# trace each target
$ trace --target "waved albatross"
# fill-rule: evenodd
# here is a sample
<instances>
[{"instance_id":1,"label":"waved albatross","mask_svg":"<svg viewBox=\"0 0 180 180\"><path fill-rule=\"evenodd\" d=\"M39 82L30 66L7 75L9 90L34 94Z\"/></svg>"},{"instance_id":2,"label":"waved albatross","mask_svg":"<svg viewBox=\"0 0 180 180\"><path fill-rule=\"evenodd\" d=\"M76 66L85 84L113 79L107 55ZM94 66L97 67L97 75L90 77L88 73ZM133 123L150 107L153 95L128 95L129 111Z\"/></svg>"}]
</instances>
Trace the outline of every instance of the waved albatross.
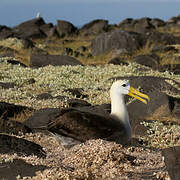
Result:
<instances>
[{"instance_id":1,"label":"waved albatross","mask_svg":"<svg viewBox=\"0 0 180 180\"><path fill-rule=\"evenodd\" d=\"M125 103L124 99L124 95L129 95L141 101L146 104L150 99L146 94L141 93L129 85L129 81L125 80L118 80L113 83L110 90L111 104L111 113L107 115L100 114L93 111L89 111L75 108L70 108L62 109L60 114L58 118L48 124L48 130L57 136L59 141L63 141L63 137L67 137L71 139L83 142L90 139L96 139L100 138L111 141L115 141L117 143L126 144L131 138L131 127L128 114Z\"/></svg>"}]
</instances>

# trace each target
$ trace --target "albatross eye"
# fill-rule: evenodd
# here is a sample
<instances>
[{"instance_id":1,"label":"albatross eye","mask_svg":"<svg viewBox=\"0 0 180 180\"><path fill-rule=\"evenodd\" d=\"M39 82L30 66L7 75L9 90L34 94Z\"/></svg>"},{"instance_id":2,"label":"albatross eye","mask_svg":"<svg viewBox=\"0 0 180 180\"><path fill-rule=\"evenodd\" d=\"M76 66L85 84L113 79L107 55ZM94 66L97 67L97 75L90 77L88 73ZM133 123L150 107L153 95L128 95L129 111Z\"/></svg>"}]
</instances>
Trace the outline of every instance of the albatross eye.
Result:
<instances>
[{"instance_id":1,"label":"albatross eye","mask_svg":"<svg viewBox=\"0 0 180 180\"><path fill-rule=\"evenodd\" d=\"M124 87L125 87L128 85L126 84L121 85Z\"/></svg>"}]
</instances>

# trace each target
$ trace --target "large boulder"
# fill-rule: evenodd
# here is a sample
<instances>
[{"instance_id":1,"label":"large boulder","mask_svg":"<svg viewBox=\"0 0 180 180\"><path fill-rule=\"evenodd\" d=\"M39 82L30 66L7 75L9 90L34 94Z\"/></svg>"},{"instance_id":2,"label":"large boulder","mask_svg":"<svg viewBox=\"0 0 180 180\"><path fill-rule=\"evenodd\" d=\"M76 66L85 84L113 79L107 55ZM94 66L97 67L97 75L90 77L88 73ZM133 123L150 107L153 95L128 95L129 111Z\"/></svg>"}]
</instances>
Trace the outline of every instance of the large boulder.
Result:
<instances>
[{"instance_id":1,"label":"large boulder","mask_svg":"<svg viewBox=\"0 0 180 180\"><path fill-rule=\"evenodd\" d=\"M108 31L108 21L106 20L100 19L96 19L98 20L94 20L82 26L81 30L80 28L80 33L85 34L83 35L88 35L97 34Z\"/></svg>"},{"instance_id":2,"label":"large boulder","mask_svg":"<svg viewBox=\"0 0 180 180\"><path fill-rule=\"evenodd\" d=\"M59 20L57 20L57 22L56 29L59 36L60 37L62 37L72 35L77 33L77 28L71 23L67 21Z\"/></svg>"},{"instance_id":3,"label":"large boulder","mask_svg":"<svg viewBox=\"0 0 180 180\"><path fill-rule=\"evenodd\" d=\"M154 25L152 24L151 23L151 19L149 18L140 18L142 19L135 20L133 23L134 27L134 31L137 32L142 33L151 31L155 29Z\"/></svg>"},{"instance_id":4,"label":"large boulder","mask_svg":"<svg viewBox=\"0 0 180 180\"><path fill-rule=\"evenodd\" d=\"M53 28L53 24L51 23L47 23L49 24L44 24L40 26L40 30L43 31L44 35L45 33L47 37L48 36L52 28Z\"/></svg>"},{"instance_id":5,"label":"large boulder","mask_svg":"<svg viewBox=\"0 0 180 180\"><path fill-rule=\"evenodd\" d=\"M117 27L122 29L131 30L133 29L133 25L134 19L132 18L127 18L117 24Z\"/></svg>"},{"instance_id":6,"label":"large boulder","mask_svg":"<svg viewBox=\"0 0 180 180\"><path fill-rule=\"evenodd\" d=\"M0 153L3 154L14 154L14 153L20 156L36 156L40 158L44 158L46 157L46 153L40 145L25 139L21 137L21 138L14 136L13 136L6 134L1 133L0 136L0 147L4 147L2 148L0 148ZM1 169L0 170L1 177L3 177L5 170ZM7 179L13 179L20 173L17 173L16 176L10 176L12 177ZM21 167L21 170L17 171L19 172L23 170L24 172L24 167ZM7 168L6 164L4 167L6 167L5 169L7 169ZM13 171L15 167L14 168L12 167ZM10 167L12 166L7 165ZM10 173L11 175L13 174L11 173ZM16 165L18 166L17 163ZM31 169L32 171L32 166ZM13 173L14 175L14 170ZM5 178L6 179L7 175Z\"/></svg>"},{"instance_id":7,"label":"large boulder","mask_svg":"<svg viewBox=\"0 0 180 180\"><path fill-rule=\"evenodd\" d=\"M171 18L166 22L169 24L179 24L180 22L180 15L176 16L175 16Z\"/></svg>"},{"instance_id":8,"label":"large boulder","mask_svg":"<svg viewBox=\"0 0 180 180\"><path fill-rule=\"evenodd\" d=\"M138 49L143 46L141 36L139 33L123 31L119 30L115 30L113 31L101 34L94 39L93 38L91 48L92 46L92 54L95 55L101 54L111 50L120 49L125 49L129 52L132 52Z\"/></svg>"},{"instance_id":9,"label":"large boulder","mask_svg":"<svg viewBox=\"0 0 180 180\"><path fill-rule=\"evenodd\" d=\"M30 67L36 68L41 67L43 67L49 65L58 66L67 65L71 65L73 66L78 65L82 65L82 63L74 58L69 56L59 55L53 55L37 54L32 54L30 58Z\"/></svg>"},{"instance_id":10,"label":"large boulder","mask_svg":"<svg viewBox=\"0 0 180 180\"><path fill-rule=\"evenodd\" d=\"M180 37L176 36L174 36L171 34L167 33L163 33L155 31L151 31L153 32L148 32L142 35L145 37L143 39L150 44L163 45L169 45L176 44L180 44Z\"/></svg>"},{"instance_id":11,"label":"large boulder","mask_svg":"<svg viewBox=\"0 0 180 180\"><path fill-rule=\"evenodd\" d=\"M128 18L119 23L117 27L122 29L136 32L143 33L151 31L161 26L164 26L165 24L165 22L163 20L155 18L153 19L149 18L145 18L137 19Z\"/></svg>"},{"instance_id":12,"label":"large boulder","mask_svg":"<svg viewBox=\"0 0 180 180\"><path fill-rule=\"evenodd\" d=\"M175 147L166 148L162 150L162 154L164 158L165 164L168 171L168 173L171 179L174 180L179 180L180 178L180 170L179 172L180 166L180 146L173 146Z\"/></svg>"},{"instance_id":13,"label":"large boulder","mask_svg":"<svg viewBox=\"0 0 180 180\"><path fill-rule=\"evenodd\" d=\"M162 20L158 18L154 18L152 19L151 19L150 23L156 28L161 27L166 25L166 23Z\"/></svg>"},{"instance_id":14,"label":"large boulder","mask_svg":"<svg viewBox=\"0 0 180 180\"><path fill-rule=\"evenodd\" d=\"M0 102L0 117L2 118L6 118L4 119L15 116L17 114L27 110L32 111L33 109L29 107L18 105L16 105L4 102Z\"/></svg>"},{"instance_id":15,"label":"large boulder","mask_svg":"<svg viewBox=\"0 0 180 180\"><path fill-rule=\"evenodd\" d=\"M1 119L0 130L1 133L11 134L16 135L20 135L32 132L32 130L26 126L24 124L13 119L14 120L5 119Z\"/></svg>"},{"instance_id":16,"label":"large boulder","mask_svg":"<svg viewBox=\"0 0 180 180\"><path fill-rule=\"evenodd\" d=\"M13 33L11 29L12 28L10 28L6 26L1 26L0 24L0 40L5 39L11 37L13 37Z\"/></svg>"},{"instance_id":17,"label":"large boulder","mask_svg":"<svg viewBox=\"0 0 180 180\"><path fill-rule=\"evenodd\" d=\"M41 26L45 25L45 23L43 19L44 18L34 18L36 19L29 20L24 22L13 28L13 32L15 33L17 37L28 38L42 38L46 37L46 34L41 30Z\"/></svg>"},{"instance_id":18,"label":"large boulder","mask_svg":"<svg viewBox=\"0 0 180 180\"><path fill-rule=\"evenodd\" d=\"M145 55L139 55L134 58L133 61L137 63L138 64L139 64L150 67L155 70L157 70L160 65L160 59L157 55L151 54L147 55L149 54Z\"/></svg>"}]
</instances>

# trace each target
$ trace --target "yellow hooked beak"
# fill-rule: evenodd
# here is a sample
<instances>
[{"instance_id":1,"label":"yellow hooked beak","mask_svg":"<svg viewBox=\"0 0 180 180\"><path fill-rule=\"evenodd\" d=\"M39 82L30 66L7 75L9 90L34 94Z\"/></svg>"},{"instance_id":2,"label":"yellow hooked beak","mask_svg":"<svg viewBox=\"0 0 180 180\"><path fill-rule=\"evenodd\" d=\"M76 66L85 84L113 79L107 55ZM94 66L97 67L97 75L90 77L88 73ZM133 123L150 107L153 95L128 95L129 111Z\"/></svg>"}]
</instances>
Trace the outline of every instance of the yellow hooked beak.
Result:
<instances>
[{"instance_id":1,"label":"yellow hooked beak","mask_svg":"<svg viewBox=\"0 0 180 180\"><path fill-rule=\"evenodd\" d=\"M147 101L150 101L149 95L148 97L147 95L140 92L135 89L136 88L130 87L130 89L128 95L129 95L141 101L146 104L147 104ZM142 97L144 98L141 98Z\"/></svg>"}]
</instances>

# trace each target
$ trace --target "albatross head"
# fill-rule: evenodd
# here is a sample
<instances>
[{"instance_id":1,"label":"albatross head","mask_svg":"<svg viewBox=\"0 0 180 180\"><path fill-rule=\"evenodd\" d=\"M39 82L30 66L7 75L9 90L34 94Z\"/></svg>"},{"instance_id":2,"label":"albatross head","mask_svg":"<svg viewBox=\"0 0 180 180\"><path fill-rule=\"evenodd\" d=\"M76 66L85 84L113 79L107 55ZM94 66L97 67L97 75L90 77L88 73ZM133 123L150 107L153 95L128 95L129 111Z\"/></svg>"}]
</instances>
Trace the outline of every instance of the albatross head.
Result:
<instances>
[{"instance_id":1,"label":"albatross head","mask_svg":"<svg viewBox=\"0 0 180 180\"><path fill-rule=\"evenodd\" d=\"M119 80L115 82L114 82L111 87L110 92L111 99L114 96L119 96L128 95L133 97L141 101L146 104L147 104L147 101L150 101L149 95L148 97L147 95L140 92L134 88L130 86L130 84L128 80Z\"/></svg>"},{"instance_id":2,"label":"albatross head","mask_svg":"<svg viewBox=\"0 0 180 180\"><path fill-rule=\"evenodd\" d=\"M111 101L111 116L115 119L119 121L124 125L125 131L123 138L125 141L129 141L131 137L131 127L129 119L128 113L124 100L124 95L129 95L141 101L146 104L150 99L148 96L142 93L141 93L132 87L130 85L129 81L125 80L118 80L112 84L110 91Z\"/></svg>"}]
</instances>

